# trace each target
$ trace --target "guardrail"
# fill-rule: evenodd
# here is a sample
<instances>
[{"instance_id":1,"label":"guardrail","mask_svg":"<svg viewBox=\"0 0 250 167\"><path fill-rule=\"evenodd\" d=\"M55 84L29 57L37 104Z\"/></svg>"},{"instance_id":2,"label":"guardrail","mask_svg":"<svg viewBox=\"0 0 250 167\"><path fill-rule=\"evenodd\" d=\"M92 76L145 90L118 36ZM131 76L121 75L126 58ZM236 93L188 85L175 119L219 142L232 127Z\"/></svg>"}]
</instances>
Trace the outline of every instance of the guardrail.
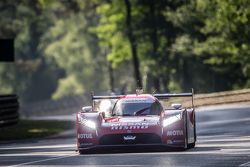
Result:
<instances>
[{"instance_id":1,"label":"guardrail","mask_svg":"<svg viewBox=\"0 0 250 167\"><path fill-rule=\"evenodd\" d=\"M203 94L198 94L194 96L195 107L196 106L215 105L221 104L238 103L243 103L250 102L250 89L245 89L241 90L229 91L213 93Z\"/></svg>"},{"instance_id":2,"label":"guardrail","mask_svg":"<svg viewBox=\"0 0 250 167\"><path fill-rule=\"evenodd\" d=\"M62 115L66 115L75 113L79 111L83 106L90 105L91 103L91 97L88 93L84 95L80 96L67 97L59 100L49 100L43 101L27 104L22 105L20 109L20 115L24 117L41 116ZM202 106L222 104L249 102L250 104L250 89L245 89L241 90L221 92L220 92L204 94L195 94L194 97L194 105L197 107ZM191 104L191 98L185 99L186 100L180 101L183 105L183 106L187 106ZM171 105L172 100L171 102L167 105ZM172 101L175 102L177 101Z\"/></svg>"},{"instance_id":3,"label":"guardrail","mask_svg":"<svg viewBox=\"0 0 250 167\"><path fill-rule=\"evenodd\" d=\"M250 105L250 89L242 89L244 90L239 90L229 91L219 92L203 94L194 94L194 105L195 107L204 106L214 105L227 104L238 103L236 104L245 103L249 103ZM166 102L165 103L166 106L170 106L172 103L176 102L180 103L184 106L187 107L191 107L190 104L192 103L191 98L180 98L178 99L170 99Z\"/></svg>"},{"instance_id":4,"label":"guardrail","mask_svg":"<svg viewBox=\"0 0 250 167\"><path fill-rule=\"evenodd\" d=\"M0 127L8 126L9 125L16 124L18 122L19 118L19 112L18 114L19 104L17 95L11 94L13 95L0 95Z\"/></svg>"}]
</instances>

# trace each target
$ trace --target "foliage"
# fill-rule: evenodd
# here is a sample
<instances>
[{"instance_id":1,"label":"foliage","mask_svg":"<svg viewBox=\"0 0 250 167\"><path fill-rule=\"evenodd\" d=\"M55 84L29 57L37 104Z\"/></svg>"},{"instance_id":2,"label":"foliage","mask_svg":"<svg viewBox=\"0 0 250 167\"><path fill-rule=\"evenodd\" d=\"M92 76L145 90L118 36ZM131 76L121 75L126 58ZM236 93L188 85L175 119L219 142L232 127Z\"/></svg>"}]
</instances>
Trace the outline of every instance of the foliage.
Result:
<instances>
[{"instance_id":1,"label":"foliage","mask_svg":"<svg viewBox=\"0 0 250 167\"><path fill-rule=\"evenodd\" d=\"M194 1L188 1L190 2L174 11L169 11L165 13L167 19L174 23L178 27L182 29L182 31L176 41L172 48L172 54L175 55L189 56L193 60L198 60L197 66L202 62L202 66L198 69L203 69L204 66L208 68L200 74L195 71L194 75L199 74L200 79L207 72L207 79L206 83L202 83L203 91L215 91L228 90L234 88L249 87L247 79L249 76L248 67L250 55L247 52L249 43L249 39L247 38L249 31L249 21L246 19L249 18L249 1L228 1L224 0L208 1L202 1L198 0ZM210 83L212 79L214 83Z\"/></svg>"},{"instance_id":2,"label":"foliage","mask_svg":"<svg viewBox=\"0 0 250 167\"><path fill-rule=\"evenodd\" d=\"M96 0L91 0L87 3L80 0L65 1L45 0L24 1L2 0L0 4L0 38L15 38L15 46L16 62L9 64L0 63L0 69L1 85L0 90L2 94L14 92L18 93L23 102L35 101L50 98L58 98L93 91L100 91L117 88L134 92L136 77L135 73L137 68L142 79L144 88L149 92L156 90L157 92L176 91L187 91L192 87L201 92L206 92L245 88L250 87L250 44L249 40L250 32L249 26L250 10L250 0L216 0L212 1L192 0L157 1L147 0L110 0L106 1ZM128 2L131 8L130 21L128 23ZM138 59L138 67L135 67L134 54Z\"/></svg>"}]
</instances>

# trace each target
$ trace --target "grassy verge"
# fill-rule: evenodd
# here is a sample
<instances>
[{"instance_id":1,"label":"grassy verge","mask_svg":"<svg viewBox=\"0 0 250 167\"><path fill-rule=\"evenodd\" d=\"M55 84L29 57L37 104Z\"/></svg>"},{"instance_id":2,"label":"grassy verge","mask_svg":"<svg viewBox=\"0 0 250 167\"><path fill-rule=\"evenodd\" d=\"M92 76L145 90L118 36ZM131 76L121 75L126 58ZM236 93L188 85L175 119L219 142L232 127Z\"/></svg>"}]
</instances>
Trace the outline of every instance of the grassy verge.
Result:
<instances>
[{"instance_id":1,"label":"grassy verge","mask_svg":"<svg viewBox=\"0 0 250 167\"><path fill-rule=\"evenodd\" d=\"M27 139L41 138L56 134L57 134L66 130L69 129L73 128L73 123L68 121L62 121L42 120L20 120L17 124L9 127L1 128L0 131L0 141L12 140Z\"/></svg>"}]
</instances>

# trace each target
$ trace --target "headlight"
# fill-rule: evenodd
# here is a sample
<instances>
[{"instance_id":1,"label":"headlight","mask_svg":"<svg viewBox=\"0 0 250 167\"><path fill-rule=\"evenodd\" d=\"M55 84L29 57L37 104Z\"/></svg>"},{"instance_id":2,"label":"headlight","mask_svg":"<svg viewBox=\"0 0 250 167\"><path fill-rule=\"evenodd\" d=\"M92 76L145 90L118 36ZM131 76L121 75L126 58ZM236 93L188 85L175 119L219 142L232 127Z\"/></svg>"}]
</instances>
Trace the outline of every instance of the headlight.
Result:
<instances>
[{"instance_id":1,"label":"headlight","mask_svg":"<svg viewBox=\"0 0 250 167\"><path fill-rule=\"evenodd\" d=\"M181 114L177 114L177 115L172 116L163 120L163 127L169 126L170 125L175 122L181 120Z\"/></svg>"},{"instance_id":2,"label":"headlight","mask_svg":"<svg viewBox=\"0 0 250 167\"><path fill-rule=\"evenodd\" d=\"M85 124L87 127L94 129L96 129L96 125L95 122L88 120L87 120Z\"/></svg>"},{"instance_id":3,"label":"headlight","mask_svg":"<svg viewBox=\"0 0 250 167\"><path fill-rule=\"evenodd\" d=\"M94 121L88 120L84 118L81 117L81 115L78 115L78 117L79 123L80 123L92 129L96 129L96 123Z\"/></svg>"}]
</instances>

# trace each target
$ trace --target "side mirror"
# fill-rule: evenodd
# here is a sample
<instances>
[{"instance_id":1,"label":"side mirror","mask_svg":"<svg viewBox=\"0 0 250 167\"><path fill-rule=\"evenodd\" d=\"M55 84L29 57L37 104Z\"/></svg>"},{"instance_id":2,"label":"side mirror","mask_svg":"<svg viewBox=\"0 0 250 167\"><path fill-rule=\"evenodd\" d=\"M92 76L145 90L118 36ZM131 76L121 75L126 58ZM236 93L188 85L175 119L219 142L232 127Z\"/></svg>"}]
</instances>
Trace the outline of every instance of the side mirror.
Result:
<instances>
[{"instance_id":1,"label":"side mirror","mask_svg":"<svg viewBox=\"0 0 250 167\"><path fill-rule=\"evenodd\" d=\"M104 119L105 117L105 112L101 112L101 115Z\"/></svg>"},{"instance_id":2,"label":"side mirror","mask_svg":"<svg viewBox=\"0 0 250 167\"><path fill-rule=\"evenodd\" d=\"M82 107L82 111L85 112L91 112L92 110L92 106L84 106L86 107Z\"/></svg>"},{"instance_id":3,"label":"side mirror","mask_svg":"<svg viewBox=\"0 0 250 167\"><path fill-rule=\"evenodd\" d=\"M182 104L178 103L174 103L170 105L172 106L170 107L173 107L175 109L180 109L182 106Z\"/></svg>"}]
</instances>

